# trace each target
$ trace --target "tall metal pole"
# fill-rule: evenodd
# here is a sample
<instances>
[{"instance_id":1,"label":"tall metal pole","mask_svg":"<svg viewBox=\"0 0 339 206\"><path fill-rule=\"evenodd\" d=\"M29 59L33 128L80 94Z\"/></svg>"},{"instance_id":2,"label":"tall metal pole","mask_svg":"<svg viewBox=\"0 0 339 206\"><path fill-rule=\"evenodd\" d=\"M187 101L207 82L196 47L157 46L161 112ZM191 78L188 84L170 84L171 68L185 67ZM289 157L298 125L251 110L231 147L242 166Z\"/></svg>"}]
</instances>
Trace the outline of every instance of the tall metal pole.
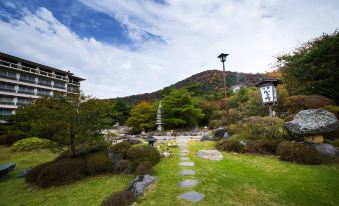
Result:
<instances>
[{"instance_id":1,"label":"tall metal pole","mask_svg":"<svg viewBox=\"0 0 339 206\"><path fill-rule=\"evenodd\" d=\"M223 65L223 74L224 88L224 92L225 108L226 123L227 127L230 123L229 112L228 108L227 93L226 79L225 64L224 62L226 61L222 61Z\"/></svg>"}]
</instances>

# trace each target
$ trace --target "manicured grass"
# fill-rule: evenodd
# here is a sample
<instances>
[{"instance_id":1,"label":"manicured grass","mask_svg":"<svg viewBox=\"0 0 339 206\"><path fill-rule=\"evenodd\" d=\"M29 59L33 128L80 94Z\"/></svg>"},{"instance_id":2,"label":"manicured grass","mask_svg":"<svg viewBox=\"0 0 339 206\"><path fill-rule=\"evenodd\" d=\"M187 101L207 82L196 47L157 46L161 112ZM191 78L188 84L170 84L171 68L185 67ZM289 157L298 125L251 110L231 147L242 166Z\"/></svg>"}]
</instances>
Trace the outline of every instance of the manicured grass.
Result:
<instances>
[{"instance_id":1,"label":"manicured grass","mask_svg":"<svg viewBox=\"0 0 339 206\"><path fill-rule=\"evenodd\" d=\"M143 198L138 201L141 206L159 205L164 206L182 205L183 206L198 205L214 206L233 205L303 205L307 206L312 205L338 205L339 201L339 165L331 165L307 166L284 162L282 162L273 157L268 157L251 155L227 153L223 152L224 157L224 161L212 161L196 158L195 153L201 149L212 148L215 144L211 142L196 142L190 144L190 158L197 164L194 168L197 172L196 178L202 182L199 185L191 189L183 189L177 187L177 183L184 179L188 179L191 177L182 177L177 173L181 170L178 165L179 161L179 155L175 154L169 158L161 161L155 168L156 174L159 178L156 186ZM185 201L175 199L179 194L193 190L204 194L206 199L201 202L192 204ZM180 151L177 149L171 149L173 153L177 153Z\"/></svg>"},{"instance_id":2,"label":"manicured grass","mask_svg":"<svg viewBox=\"0 0 339 206\"><path fill-rule=\"evenodd\" d=\"M83 206L92 205L100 205L100 204L104 198L113 192L125 188L132 180L133 176L117 175L104 175L85 179L68 185L57 187L53 187L46 189L35 189L29 192L24 180L17 177L20 171L25 168L32 167L41 163L52 160L56 155L48 151L32 152L13 152L8 148L1 146L0 149L0 163L13 162L17 162L17 169L13 172L11 172L8 179L0 182L0 206L14 206L18 205L33 206L41 205L48 206L56 205L55 206L81 205Z\"/></svg>"}]
</instances>

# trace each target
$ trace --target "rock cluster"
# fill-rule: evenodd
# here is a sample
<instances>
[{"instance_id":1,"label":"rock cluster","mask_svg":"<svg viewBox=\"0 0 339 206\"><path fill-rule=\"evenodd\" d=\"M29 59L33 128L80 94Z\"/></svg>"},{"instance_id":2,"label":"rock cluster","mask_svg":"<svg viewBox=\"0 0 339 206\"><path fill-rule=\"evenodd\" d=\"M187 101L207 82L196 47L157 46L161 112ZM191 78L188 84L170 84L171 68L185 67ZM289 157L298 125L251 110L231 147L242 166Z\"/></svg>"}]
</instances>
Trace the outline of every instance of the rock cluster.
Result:
<instances>
[{"instance_id":1,"label":"rock cluster","mask_svg":"<svg viewBox=\"0 0 339 206\"><path fill-rule=\"evenodd\" d=\"M216 150L201 150L197 152L197 156L200 158L211 160L223 160L223 155L219 152Z\"/></svg>"}]
</instances>

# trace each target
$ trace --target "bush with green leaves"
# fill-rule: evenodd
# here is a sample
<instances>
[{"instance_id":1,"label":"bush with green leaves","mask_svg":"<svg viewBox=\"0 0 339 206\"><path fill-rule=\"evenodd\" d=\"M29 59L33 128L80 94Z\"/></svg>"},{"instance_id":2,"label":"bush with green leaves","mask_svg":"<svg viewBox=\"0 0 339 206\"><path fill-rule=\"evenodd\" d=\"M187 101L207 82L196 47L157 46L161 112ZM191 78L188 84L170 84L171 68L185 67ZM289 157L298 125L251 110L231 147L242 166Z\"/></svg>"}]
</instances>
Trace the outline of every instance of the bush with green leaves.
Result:
<instances>
[{"instance_id":1,"label":"bush with green leaves","mask_svg":"<svg viewBox=\"0 0 339 206\"><path fill-rule=\"evenodd\" d=\"M27 138L27 137L26 133L25 133L21 131L18 130L14 131L9 131L8 133L4 134L0 137L0 144L3 145L8 145L10 146L17 141L23 139Z\"/></svg>"},{"instance_id":2,"label":"bush with green leaves","mask_svg":"<svg viewBox=\"0 0 339 206\"><path fill-rule=\"evenodd\" d=\"M283 141L278 145L277 150L277 154L279 155L280 159L280 160L298 163L301 164L308 164L313 165L320 164L324 161L322 156L321 155L316 149L305 143L292 142L288 141Z\"/></svg>"},{"instance_id":3,"label":"bush with green leaves","mask_svg":"<svg viewBox=\"0 0 339 206\"><path fill-rule=\"evenodd\" d=\"M132 169L132 161L130 160L119 160L115 165L115 172L121 173L130 174L133 172Z\"/></svg>"},{"instance_id":4,"label":"bush with green leaves","mask_svg":"<svg viewBox=\"0 0 339 206\"><path fill-rule=\"evenodd\" d=\"M26 138L18 141L14 143L11 147L12 150L15 151L28 151L45 149L49 149L53 148L54 145L55 147L55 143L51 141L46 139L42 139L37 137L29 137L31 138Z\"/></svg>"},{"instance_id":5,"label":"bush with green leaves","mask_svg":"<svg viewBox=\"0 0 339 206\"><path fill-rule=\"evenodd\" d=\"M255 116L248 118L243 121L237 123L230 126L230 131L232 135L236 134L240 136L245 139L253 139L251 140L258 139L266 138L271 139L283 139L287 137L287 132L284 126L285 124L284 120L280 119L281 118L267 116L263 117L258 116Z\"/></svg>"},{"instance_id":6,"label":"bush with green leaves","mask_svg":"<svg viewBox=\"0 0 339 206\"><path fill-rule=\"evenodd\" d=\"M149 161L145 161L141 163L137 166L137 167L135 171L135 174L138 175L143 175L147 174L152 175L153 173L152 165Z\"/></svg>"},{"instance_id":7,"label":"bush with green leaves","mask_svg":"<svg viewBox=\"0 0 339 206\"><path fill-rule=\"evenodd\" d=\"M131 147L127 152L127 159L131 160L133 169L135 169L141 162L148 161L153 165L157 164L160 160L160 155L159 151L152 147L146 146L133 146L135 147Z\"/></svg>"},{"instance_id":8,"label":"bush with green leaves","mask_svg":"<svg viewBox=\"0 0 339 206\"><path fill-rule=\"evenodd\" d=\"M42 169L36 182L37 185L44 188L52 186L62 185L64 184L73 182L81 179L85 177L86 173L86 161L80 158L69 158L67 159L63 159L59 160L47 165Z\"/></svg>"},{"instance_id":9,"label":"bush with green leaves","mask_svg":"<svg viewBox=\"0 0 339 206\"><path fill-rule=\"evenodd\" d=\"M48 165L53 164L53 161L45 163L35 166L30 172L29 172L25 178L26 182L29 183L36 183L42 170L48 166Z\"/></svg>"},{"instance_id":10,"label":"bush with green leaves","mask_svg":"<svg viewBox=\"0 0 339 206\"><path fill-rule=\"evenodd\" d=\"M105 198L101 205L102 206L130 206L136 199L133 193L133 192L126 190L122 191L119 191L112 194L109 197Z\"/></svg>"},{"instance_id":11,"label":"bush with green leaves","mask_svg":"<svg viewBox=\"0 0 339 206\"><path fill-rule=\"evenodd\" d=\"M256 140L252 140L247 142L244 148L244 152L247 153L255 153L268 155L269 154L276 154L276 150L279 143L279 141L270 139L260 139Z\"/></svg>"},{"instance_id":12,"label":"bush with green leaves","mask_svg":"<svg viewBox=\"0 0 339 206\"><path fill-rule=\"evenodd\" d=\"M113 166L112 161L108 158L107 153L103 152L99 152L97 153L89 154L86 158L86 168L87 172L89 175L93 175L111 171L113 171Z\"/></svg>"},{"instance_id":13,"label":"bush with green leaves","mask_svg":"<svg viewBox=\"0 0 339 206\"><path fill-rule=\"evenodd\" d=\"M222 140L217 143L216 146L217 149L225 151L236 152L240 153L243 152L244 146L245 145L241 144L239 140L234 139L231 139L227 140Z\"/></svg>"},{"instance_id":14,"label":"bush with green leaves","mask_svg":"<svg viewBox=\"0 0 339 206\"><path fill-rule=\"evenodd\" d=\"M122 154L124 156L129 149L131 148L131 144L130 143L126 141L122 141L122 142L116 144L111 147L110 150L113 153Z\"/></svg>"}]
</instances>

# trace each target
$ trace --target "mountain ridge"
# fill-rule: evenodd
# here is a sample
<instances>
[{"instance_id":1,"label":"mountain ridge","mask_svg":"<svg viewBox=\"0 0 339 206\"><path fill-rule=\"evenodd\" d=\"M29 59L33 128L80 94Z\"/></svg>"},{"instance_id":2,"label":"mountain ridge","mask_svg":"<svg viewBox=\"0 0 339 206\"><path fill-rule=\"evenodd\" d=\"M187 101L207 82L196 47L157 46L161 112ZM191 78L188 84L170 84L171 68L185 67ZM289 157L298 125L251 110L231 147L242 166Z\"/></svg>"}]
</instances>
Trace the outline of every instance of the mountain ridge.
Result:
<instances>
[{"instance_id":1,"label":"mountain ridge","mask_svg":"<svg viewBox=\"0 0 339 206\"><path fill-rule=\"evenodd\" d=\"M200 96L206 99L217 99L222 98L223 86L223 80L222 71L218 70L206 70L195 74L178 82L159 90L149 93L145 93L127 96L124 97L110 98L110 100L125 100L131 104L135 104L141 101L152 101L160 99L164 95L168 93L172 89L177 89L186 88L190 92L192 96ZM226 83L228 90L233 86L237 85L244 86L252 86L263 78L264 78L264 74L258 73L255 74L251 73L245 73L226 71Z\"/></svg>"}]
</instances>

